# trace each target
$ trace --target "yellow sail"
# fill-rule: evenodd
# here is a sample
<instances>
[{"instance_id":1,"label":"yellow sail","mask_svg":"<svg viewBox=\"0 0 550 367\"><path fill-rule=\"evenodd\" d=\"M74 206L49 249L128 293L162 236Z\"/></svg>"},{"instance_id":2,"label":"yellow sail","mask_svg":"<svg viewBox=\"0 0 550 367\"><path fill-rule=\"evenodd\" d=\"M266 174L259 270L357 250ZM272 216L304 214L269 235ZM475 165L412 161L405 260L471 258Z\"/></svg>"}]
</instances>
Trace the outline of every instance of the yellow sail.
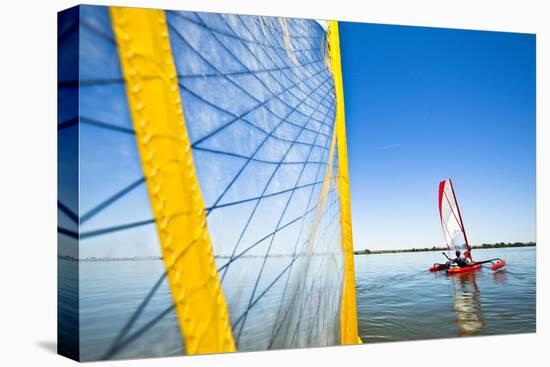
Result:
<instances>
[{"instance_id":1,"label":"yellow sail","mask_svg":"<svg viewBox=\"0 0 550 367\"><path fill-rule=\"evenodd\" d=\"M81 10L80 135L82 147L81 176L89 180L81 186L80 231L81 250L106 249L138 257L146 250L163 258L164 273L150 278L150 288L103 350L89 352L87 359L154 355L159 349L166 353L161 340L140 344L139 353L132 354L132 347L153 330L170 336L177 327L180 347L169 352L191 354L325 346L358 343L344 105L337 22L318 22L312 20L92 6L82 6ZM168 289L170 302L160 296L161 289ZM163 312L148 312L154 302ZM164 338L164 344L173 347L172 338Z\"/></svg>"}]
</instances>

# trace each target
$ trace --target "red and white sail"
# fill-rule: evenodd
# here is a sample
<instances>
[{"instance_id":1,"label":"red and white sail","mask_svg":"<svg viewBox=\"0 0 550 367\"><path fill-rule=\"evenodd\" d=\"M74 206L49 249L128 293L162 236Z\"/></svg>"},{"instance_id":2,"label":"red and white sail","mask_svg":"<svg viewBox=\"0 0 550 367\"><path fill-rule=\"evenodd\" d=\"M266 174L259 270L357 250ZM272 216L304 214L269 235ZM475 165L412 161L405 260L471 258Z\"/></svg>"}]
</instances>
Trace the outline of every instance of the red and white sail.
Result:
<instances>
[{"instance_id":1,"label":"red and white sail","mask_svg":"<svg viewBox=\"0 0 550 367\"><path fill-rule=\"evenodd\" d=\"M460 211L452 183L450 179L441 181L439 187L439 209L442 227L449 251L454 251L458 250L463 252L470 249L470 247L466 235Z\"/></svg>"}]
</instances>

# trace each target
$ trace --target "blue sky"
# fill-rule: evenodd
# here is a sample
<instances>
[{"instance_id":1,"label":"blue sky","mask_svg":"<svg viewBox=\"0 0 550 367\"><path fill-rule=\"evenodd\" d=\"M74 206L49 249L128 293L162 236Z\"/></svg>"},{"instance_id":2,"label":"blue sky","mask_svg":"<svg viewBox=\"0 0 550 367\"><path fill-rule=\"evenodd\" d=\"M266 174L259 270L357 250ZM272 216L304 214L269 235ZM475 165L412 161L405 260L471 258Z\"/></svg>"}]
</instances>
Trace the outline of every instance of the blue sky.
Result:
<instances>
[{"instance_id":1,"label":"blue sky","mask_svg":"<svg viewBox=\"0 0 550 367\"><path fill-rule=\"evenodd\" d=\"M470 242L521 241L535 240L535 37L531 35L378 25L340 22L340 27L353 215L354 245L356 249L406 248L441 245L444 240L437 214L437 189L440 179L453 178ZM125 86L120 83L96 85L92 83L80 87L80 202L78 208L66 203L81 216L80 234L129 223L147 223L130 229L89 237L81 242L79 256L146 256L160 253L145 185L142 183L93 216L89 215L99 204L143 177L134 135L125 97ZM81 33L80 80L115 79L122 77L115 45L84 26ZM220 156L208 165L197 150L194 158L202 161L201 186L207 202L215 187L228 184L213 177L233 177L223 170L209 172L208 167L228 169L234 167ZM272 220L281 211L271 204L257 217L263 219L263 225L252 225L258 238L276 225ZM110 24L105 7L87 7L88 20L110 33ZM252 181L248 175L240 187L241 195L252 196L252 187L272 172L256 170ZM213 233L216 221L236 230L244 226L210 214L209 225ZM253 208L242 205L242 213L226 216L244 221ZM228 229L220 242L233 244ZM94 121L114 125L115 130L100 127ZM282 176L297 177L291 171L281 170ZM68 219L62 217L61 226L71 227ZM229 95L230 89L223 89L216 96ZM188 106L193 102L183 96ZM69 241L63 248L75 245Z\"/></svg>"},{"instance_id":2,"label":"blue sky","mask_svg":"<svg viewBox=\"0 0 550 367\"><path fill-rule=\"evenodd\" d=\"M437 189L439 181L447 177L452 177L470 243L535 241L535 139L535 35L340 22L340 30L353 217L354 247L375 249L422 247L444 244L444 240L439 221L437 205Z\"/></svg>"}]
</instances>

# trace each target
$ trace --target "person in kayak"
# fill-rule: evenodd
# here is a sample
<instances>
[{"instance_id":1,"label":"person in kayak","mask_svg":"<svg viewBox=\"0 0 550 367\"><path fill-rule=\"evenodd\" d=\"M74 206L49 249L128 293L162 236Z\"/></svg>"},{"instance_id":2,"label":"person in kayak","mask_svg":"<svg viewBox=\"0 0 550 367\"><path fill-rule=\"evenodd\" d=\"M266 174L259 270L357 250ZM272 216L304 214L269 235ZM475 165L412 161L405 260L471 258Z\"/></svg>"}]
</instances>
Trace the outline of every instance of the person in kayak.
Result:
<instances>
[{"instance_id":1,"label":"person in kayak","mask_svg":"<svg viewBox=\"0 0 550 367\"><path fill-rule=\"evenodd\" d=\"M441 253L449 260L448 264L455 264L460 267L464 267L472 265L473 263L470 256L470 251L468 250L463 253L465 254L463 254L458 250L455 251L456 258L452 259L448 257L448 256L445 252Z\"/></svg>"}]
</instances>

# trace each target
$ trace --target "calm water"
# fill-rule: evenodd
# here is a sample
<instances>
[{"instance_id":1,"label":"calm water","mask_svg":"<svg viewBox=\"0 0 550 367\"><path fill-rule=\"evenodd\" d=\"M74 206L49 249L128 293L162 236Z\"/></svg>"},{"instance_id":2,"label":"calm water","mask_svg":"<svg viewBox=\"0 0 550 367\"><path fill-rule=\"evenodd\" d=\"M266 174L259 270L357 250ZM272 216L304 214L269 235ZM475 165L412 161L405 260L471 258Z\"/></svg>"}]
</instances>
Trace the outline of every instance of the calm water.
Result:
<instances>
[{"instance_id":1,"label":"calm water","mask_svg":"<svg viewBox=\"0 0 550 367\"><path fill-rule=\"evenodd\" d=\"M429 273L426 269L434 262L441 261L442 255L436 252L355 256L359 330L363 342L378 342L453 337L465 335L486 335L535 332L535 248L520 248L515 249L478 250L473 254L478 260L499 256L505 259L508 265L500 271L493 272L487 268L467 275L449 277L443 273ZM163 271L161 260L146 261L84 262L80 263L80 316L81 360L102 359L120 334L131 315L139 306ZM139 358L182 354L181 336L174 313L170 311L171 297L165 281L159 288L137 321L122 339L135 335L132 341L118 351L114 358ZM75 279L61 277L60 282L60 303L62 307L76 309L70 288ZM60 260L60 269L76 270L76 262ZM164 316L150 326L146 323L164 312ZM274 300L282 287L272 287ZM263 309L266 313L272 311L266 304ZM71 321L60 318L62 323Z\"/></svg>"},{"instance_id":2,"label":"calm water","mask_svg":"<svg viewBox=\"0 0 550 367\"><path fill-rule=\"evenodd\" d=\"M355 256L359 328L360 336L364 342L398 341L465 336L536 332L536 249L530 248L474 250L473 257L479 260L500 257L506 260L507 266L495 272L486 267L476 272L449 276L444 273L431 273L426 270L435 262L442 262L443 256L437 252L388 254Z\"/></svg>"}]
</instances>

